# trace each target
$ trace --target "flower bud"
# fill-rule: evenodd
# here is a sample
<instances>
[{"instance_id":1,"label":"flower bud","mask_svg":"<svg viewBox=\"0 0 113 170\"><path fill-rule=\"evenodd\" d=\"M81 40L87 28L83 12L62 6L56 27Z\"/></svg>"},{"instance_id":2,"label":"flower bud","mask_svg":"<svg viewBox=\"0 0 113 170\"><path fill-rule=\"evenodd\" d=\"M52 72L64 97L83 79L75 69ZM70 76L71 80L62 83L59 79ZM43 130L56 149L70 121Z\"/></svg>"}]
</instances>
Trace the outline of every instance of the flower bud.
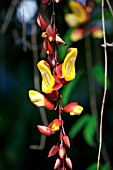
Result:
<instances>
[{"instance_id":1,"label":"flower bud","mask_svg":"<svg viewBox=\"0 0 113 170\"><path fill-rule=\"evenodd\" d=\"M61 162L61 159L57 158L55 164L54 169L56 169L60 166Z\"/></svg>"}]
</instances>

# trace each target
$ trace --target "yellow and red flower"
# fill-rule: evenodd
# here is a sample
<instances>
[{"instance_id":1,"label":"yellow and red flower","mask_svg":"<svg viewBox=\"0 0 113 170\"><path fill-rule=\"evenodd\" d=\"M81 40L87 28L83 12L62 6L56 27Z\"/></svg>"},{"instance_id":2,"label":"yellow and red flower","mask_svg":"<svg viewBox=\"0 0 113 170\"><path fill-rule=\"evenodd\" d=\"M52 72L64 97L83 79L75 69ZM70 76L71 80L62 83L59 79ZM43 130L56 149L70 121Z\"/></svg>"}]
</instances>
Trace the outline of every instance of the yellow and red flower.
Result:
<instances>
[{"instance_id":1,"label":"yellow and red flower","mask_svg":"<svg viewBox=\"0 0 113 170\"><path fill-rule=\"evenodd\" d=\"M63 79L67 82L68 82L74 79L76 74L75 73L75 63L77 55L77 48L69 48L68 50L68 54L67 54L65 59L64 60L63 64L59 65L56 69L56 72L58 77Z\"/></svg>"},{"instance_id":2,"label":"yellow and red flower","mask_svg":"<svg viewBox=\"0 0 113 170\"><path fill-rule=\"evenodd\" d=\"M74 115L80 115L83 110L83 107L77 104L79 103L75 102L72 102L74 103L71 103L65 106L64 108L64 112L69 113L71 113L69 114L73 116Z\"/></svg>"},{"instance_id":3,"label":"yellow and red flower","mask_svg":"<svg viewBox=\"0 0 113 170\"><path fill-rule=\"evenodd\" d=\"M69 27L82 26L81 28L75 28L74 32L73 30L70 37L70 39L71 41L76 42L80 40L86 36L90 34L95 38L101 39L103 36L103 34L102 29L97 26L92 27L90 24L91 13L93 6L93 4L91 3L86 3L84 6L82 3L74 1L75 0L73 0L69 2L69 6L72 12L73 13L67 13L65 16L65 20Z\"/></svg>"},{"instance_id":4,"label":"yellow and red flower","mask_svg":"<svg viewBox=\"0 0 113 170\"><path fill-rule=\"evenodd\" d=\"M65 58L63 64L59 65L56 69L56 74L58 75L52 75L49 65L46 61L42 60L37 64L37 66L42 76L42 91L45 93L49 94L49 96L53 99L57 99L58 93L57 91L64 85L65 85L75 78L75 63L77 55L77 48L69 48L68 53Z\"/></svg>"},{"instance_id":5,"label":"yellow and red flower","mask_svg":"<svg viewBox=\"0 0 113 170\"><path fill-rule=\"evenodd\" d=\"M103 33L102 29L101 29L98 27L92 27L90 30L93 37L96 38L100 39L103 38Z\"/></svg>"},{"instance_id":6,"label":"yellow and red flower","mask_svg":"<svg viewBox=\"0 0 113 170\"><path fill-rule=\"evenodd\" d=\"M77 48L71 48L68 50L68 54L67 54L65 59L64 60L64 61L62 65L62 74L63 78L67 81L71 81L72 80L75 78L75 63L77 55Z\"/></svg>"},{"instance_id":7,"label":"yellow and red flower","mask_svg":"<svg viewBox=\"0 0 113 170\"><path fill-rule=\"evenodd\" d=\"M43 134L47 136L50 136L55 133L59 130L60 130L60 128L63 123L63 121L58 119L54 119L48 126L49 127L38 125L37 126L38 130Z\"/></svg>"},{"instance_id":8,"label":"yellow and red flower","mask_svg":"<svg viewBox=\"0 0 113 170\"><path fill-rule=\"evenodd\" d=\"M82 40L80 39L84 38L85 33L85 29L81 28L77 28L79 29L75 29L72 33L70 37L71 41L76 42L79 40Z\"/></svg>"},{"instance_id":9,"label":"yellow and red flower","mask_svg":"<svg viewBox=\"0 0 113 170\"><path fill-rule=\"evenodd\" d=\"M40 93L36 91L32 90L30 90L29 93L29 97L32 103L38 107L39 107L43 106L49 110L54 110L54 104L43 95Z\"/></svg>"},{"instance_id":10,"label":"yellow and red flower","mask_svg":"<svg viewBox=\"0 0 113 170\"><path fill-rule=\"evenodd\" d=\"M53 91L53 87L55 84L55 80L51 72L49 66L48 68L48 63L46 61L42 60L39 62L38 62L37 66L42 76L42 91L46 93L51 93Z\"/></svg>"},{"instance_id":11,"label":"yellow and red flower","mask_svg":"<svg viewBox=\"0 0 113 170\"><path fill-rule=\"evenodd\" d=\"M65 20L69 26L73 27L74 26L81 24L87 23L89 20L89 15L90 17L89 13L89 9L88 11L87 8L80 3L75 1L70 1L69 4L70 10L71 8L72 13L69 13L65 15Z\"/></svg>"},{"instance_id":12,"label":"yellow and red flower","mask_svg":"<svg viewBox=\"0 0 113 170\"><path fill-rule=\"evenodd\" d=\"M37 64L37 66L42 76L42 91L48 94L52 93L52 92L57 90L62 87L62 84L59 78L56 76L55 75L53 76L49 67L49 65L46 61L42 60Z\"/></svg>"}]
</instances>

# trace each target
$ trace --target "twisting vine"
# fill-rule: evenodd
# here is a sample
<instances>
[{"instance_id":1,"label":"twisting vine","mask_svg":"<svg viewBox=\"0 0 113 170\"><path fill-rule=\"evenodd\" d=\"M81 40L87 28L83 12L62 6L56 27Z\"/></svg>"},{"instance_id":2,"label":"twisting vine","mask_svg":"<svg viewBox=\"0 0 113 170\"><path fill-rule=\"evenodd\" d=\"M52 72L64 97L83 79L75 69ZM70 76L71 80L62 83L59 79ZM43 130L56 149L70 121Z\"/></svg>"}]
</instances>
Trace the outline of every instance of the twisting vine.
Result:
<instances>
[{"instance_id":1,"label":"twisting vine","mask_svg":"<svg viewBox=\"0 0 113 170\"><path fill-rule=\"evenodd\" d=\"M64 126L64 121L62 116L63 112L68 113L70 113L70 115L78 115L82 113L83 107L79 106L77 102L74 102L69 104L64 107L62 105L62 94L60 93L60 89L70 83L75 77L75 63L77 55L77 48L69 48L66 56L63 63L61 65L60 61L60 57L58 55L57 48L58 50L58 45L61 44L65 46L66 44L60 37L57 30L55 22L55 11L54 6L55 4L60 2L60 0L41 0L44 5L52 4L53 10L51 15L50 24L47 24L41 14L38 15L37 22L44 32L42 34L42 38L44 39L43 46L46 52L47 61L43 60L39 61L37 65L42 77L42 92L46 94L42 94L34 90L30 90L29 93L29 97L32 103L38 107L44 106L47 109L52 111L53 113L53 110L57 112L57 118L53 120L52 121L48 126L37 125L38 130L43 134L47 136L50 136L54 134L59 132L59 138L57 144L54 145L50 150L48 156L49 157L53 156L58 153L58 156L55 163L54 169L65 170L66 170L66 166L71 169L72 169L72 164L71 159L67 156L66 149L71 147L70 146L70 142L69 138L66 134Z\"/></svg>"},{"instance_id":2,"label":"twisting vine","mask_svg":"<svg viewBox=\"0 0 113 170\"><path fill-rule=\"evenodd\" d=\"M104 41L104 49L105 63L105 75L104 80L105 78L104 85L104 91L102 103L101 111L100 126L99 142L99 148L98 155L97 170L99 170L100 164L100 157L102 145L102 127L103 123L102 125L103 119L103 115L105 100L107 88L107 57L106 42L106 38L105 29L105 25L104 10L104 0L102 0L102 21L103 35L104 39L103 37Z\"/></svg>"}]
</instances>

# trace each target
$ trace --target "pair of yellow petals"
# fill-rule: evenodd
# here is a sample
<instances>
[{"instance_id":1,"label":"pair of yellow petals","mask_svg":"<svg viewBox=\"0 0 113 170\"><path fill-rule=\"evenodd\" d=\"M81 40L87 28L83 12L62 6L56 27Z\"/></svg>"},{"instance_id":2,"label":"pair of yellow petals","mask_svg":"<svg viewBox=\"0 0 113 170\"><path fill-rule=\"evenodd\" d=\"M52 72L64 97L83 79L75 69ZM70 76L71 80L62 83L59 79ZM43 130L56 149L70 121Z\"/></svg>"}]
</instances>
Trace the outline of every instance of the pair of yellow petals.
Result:
<instances>
[{"instance_id":1,"label":"pair of yellow petals","mask_svg":"<svg viewBox=\"0 0 113 170\"><path fill-rule=\"evenodd\" d=\"M64 80L66 81L70 81L74 79L75 77L75 63L77 55L77 48L69 48L68 53L66 56L62 65L62 78L66 79ZM53 90L53 88L55 84L55 80L52 74L47 62L43 60L41 60L37 65L38 68L42 76L42 90L44 93L48 93L47 94L52 92Z\"/></svg>"},{"instance_id":2,"label":"pair of yellow petals","mask_svg":"<svg viewBox=\"0 0 113 170\"><path fill-rule=\"evenodd\" d=\"M74 1L70 1L69 4L70 10L71 8L72 13L69 13L65 15L65 20L70 27L72 27L76 26L80 24L86 23L89 19L89 13L91 9L89 9L90 7L88 8L87 6L87 8L83 6L83 5L79 3Z\"/></svg>"}]
</instances>

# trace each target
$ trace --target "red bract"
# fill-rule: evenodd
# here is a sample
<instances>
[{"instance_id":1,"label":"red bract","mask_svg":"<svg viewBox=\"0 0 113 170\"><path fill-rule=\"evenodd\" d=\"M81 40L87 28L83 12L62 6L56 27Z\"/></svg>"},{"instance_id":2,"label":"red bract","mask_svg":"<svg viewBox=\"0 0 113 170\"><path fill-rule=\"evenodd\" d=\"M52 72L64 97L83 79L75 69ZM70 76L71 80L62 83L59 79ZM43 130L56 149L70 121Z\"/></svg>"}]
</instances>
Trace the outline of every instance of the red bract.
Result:
<instances>
[{"instance_id":1,"label":"red bract","mask_svg":"<svg viewBox=\"0 0 113 170\"><path fill-rule=\"evenodd\" d=\"M71 158L66 157L65 160L66 163L69 168L72 169L72 163L70 159Z\"/></svg>"},{"instance_id":2,"label":"red bract","mask_svg":"<svg viewBox=\"0 0 113 170\"><path fill-rule=\"evenodd\" d=\"M57 158L55 164L54 169L56 169L60 166L61 162L61 159Z\"/></svg>"},{"instance_id":3,"label":"red bract","mask_svg":"<svg viewBox=\"0 0 113 170\"><path fill-rule=\"evenodd\" d=\"M56 76L53 76L55 80L55 85L53 87L54 90L57 90L61 88L62 87L62 83L60 79L55 75Z\"/></svg>"},{"instance_id":4,"label":"red bract","mask_svg":"<svg viewBox=\"0 0 113 170\"><path fill-rule=\"evenodd\" d=\"M56 38L56 29L54 24L53 27L49 24L46 29L47 36L49 41L52 42L54 42Z\"/></svg>"},{"instance_id":5,"label":"red bract","mask_svg":"<svg viewBox=\"0 0 113 170\"><path fill-rule=\"evenodd\" d=\"M61 141L63 139L63 135L61 131L60 133L59 138Z\"/></svg>"},{"instance_id":6,"label":"red bract","mask_svg":"<svg viewBox=\"0 0 113 170\"><path fill-rule=\"evenodd\" d=\"M57 76L60 78L62 78L62 64L61 64L57 66L55 71L56 71Z\"/></svg>"},{"instance_id":7,"label":"red bract","mask_svg":"<svg viewBox=\"0 0 113 170\"><path fill-rule=\"evenodd\" d=\"M64 108L64 112L69 113L73 110L73 108L77 106L79 104L76 102L72 102L74 103L71 103L65 106Z\"/></svg>"},{"instance_id":8,"label":"red bract","mask_svg":"<svg viewBox=\"0 0 113 170\"><path fill-rule=\"evenodd\" d=\"M53 90L52 92L48 94L49 98L52 100L57 100L58 98L58 94L59 94L57 90Z\"/></svg>"},{"instance_id":9,"label":"red bract","mask_svg":"<svg viewBox=\"0 0 113 170\"><path fill-rule=\"evenodd\" d=\"M60 148L59 151L59 156L62 160L63 159L66 153L66 152L65 148Z\"/></svg>"},{"instance_id":10,"label":"red bract","mask_svg":"<svg viewBox=\"0 0 113 170\"><path fill-rule=\"evenodd\" d=\"M47 59L51 67L54 68L56 64L55 60L55 56L51 55L49 55L48 54Z\"/></svg>"},{"instance_id":11,"label":"red bract","mask_svg":"<svg viewBox=\"0 0 113 170\"><path fill-rule=\"evenodd\" d=\"M40 27L43 29L41 30L46 30L47 26L47 25L41 14L39 14L37 18L37 22Z\"/></svg>"},{"instance_id":12,"label":"red bract","mask_svg":"<svg viewBox=\"0 0 113 170\"><path fill-rule=\"evenodd\" d=\"M49 128L45 126L37 125L38 130L43 134L47 136L51 136L52 132L53 131Z\"/></svg>"},{"instance_id":13,"label":"red bract","mask_svg":"<svg viewBox=\"0 0 113 170\"><path fill-rule=\"evenodd\" d=\"M69 149L70 147L70 141L68 136L66 135L64 135L63 138L63 140L65 144Z\"/></svg>"},{"instance_id":14,"label":"red bract","mask_svg":"<svg viewBox=\"0 0 113 170\"><path fill-rule=\"evenodd\" d=\"M51 1L49 0L42 0L43 5L44 4L47 4Z\"/></svg>"},{"instance_id":15,"label":"red bract","mask_svg":"<svg viewBox=\"0 0 113 170\"><path fill-rule=\"evenodd\" d=\"M45 49L47 54L52 55L54 53L53 49L51 45L47 39L46 38L43 44L44 49Z\"/></svg>"},{"instance_id":16,"label":"red bract","mask_svg":"<svg viewBox=\"0 0 113 170\"><path fill-rule=\"evenodd\" d=\"M47 108L49 110L53 110L54 108L54 104L45 97L44 98L45 108Z\"/></svg>"},{"instance_id":17,"label":"red bract","mask_svg":"<svg viewBox=\"0 0 113 170\"><path fill-rule=\"evenodd\" d=\"M57 3L58 3L62 0L55 0L52 2Z\"/></svg>"},{"instance_id":18,"label":"red bract","mask_svg":"<svg viewBox=\"0 0 113 170\"><path fill-rule=\"evenodd\" d=\"M53 156L58 152L59 148L58 146L54 145L50 150L48 156L48 157L52 157Z\"/></svg>"}]
</instances>

